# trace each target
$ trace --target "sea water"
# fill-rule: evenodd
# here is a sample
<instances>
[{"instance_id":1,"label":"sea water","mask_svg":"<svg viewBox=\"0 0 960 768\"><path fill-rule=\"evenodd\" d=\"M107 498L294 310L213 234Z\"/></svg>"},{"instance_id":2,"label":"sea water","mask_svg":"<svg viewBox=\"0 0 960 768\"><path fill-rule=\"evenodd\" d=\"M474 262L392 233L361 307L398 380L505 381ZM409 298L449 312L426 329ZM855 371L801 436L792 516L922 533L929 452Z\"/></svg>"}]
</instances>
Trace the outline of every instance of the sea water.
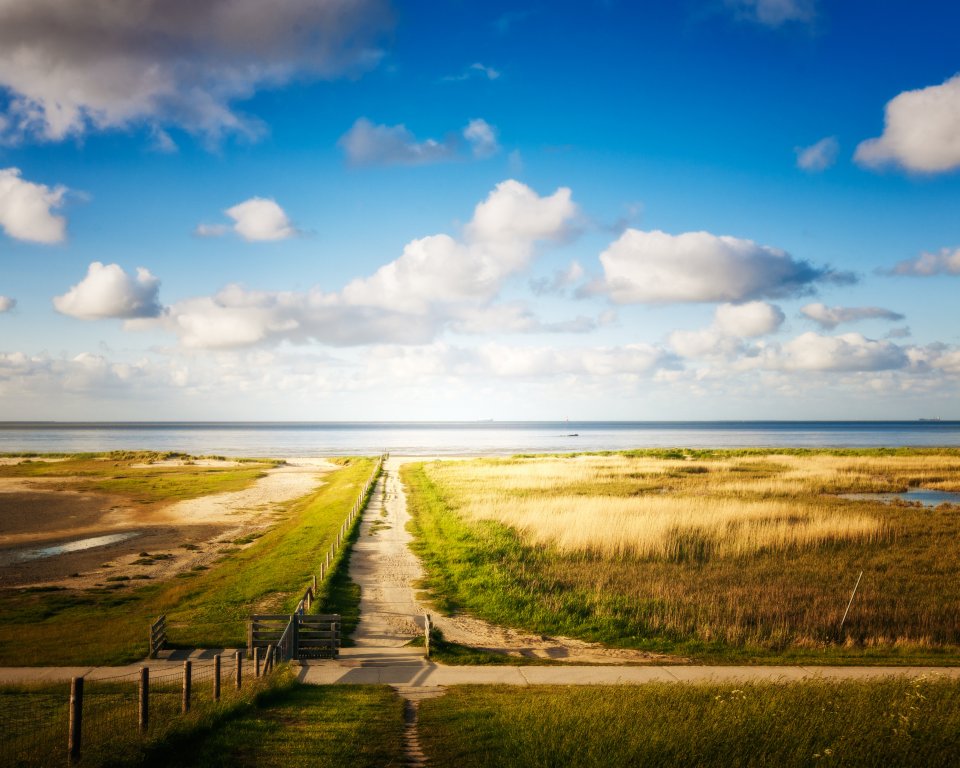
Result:
<instances>
[{"instance_id":1,"label":"sea water","mask_svg":"<svg viewBox=\"0 0 960 768\"><path fill-rule=\"evenodd\" d=\"M560 422L147 422L106 423L0 422L0 452L94 452L120 450L173 451L199 455L278 457L352 455L369 455L386 451L399 455L490 455L611 450L639 448L839 447L960 446L960 421L790 422L786 421L700 422Z\"/></svg>"}]
</instances>

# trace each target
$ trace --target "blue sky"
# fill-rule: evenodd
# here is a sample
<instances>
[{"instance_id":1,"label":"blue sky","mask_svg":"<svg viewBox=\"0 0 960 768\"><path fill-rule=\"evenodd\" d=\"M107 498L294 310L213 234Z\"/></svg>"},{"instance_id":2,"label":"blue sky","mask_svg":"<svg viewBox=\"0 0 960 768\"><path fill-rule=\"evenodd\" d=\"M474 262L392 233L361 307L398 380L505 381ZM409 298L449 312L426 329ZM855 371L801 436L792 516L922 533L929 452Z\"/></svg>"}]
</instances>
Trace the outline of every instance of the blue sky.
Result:
<instances>
[{"instance_id":1,"label":"blue sky","mask_svg":"<svg viewBox=\"0 0 960 768\"><path fill-rule=\"evenodd\" d=\"M187 0L95 2L81 10L65 0L31 4L7 0L0 13L0 419L877 418L960 417L960 327L955 298L960 280L960 70L955 41L960 9L947 3L703 0L672 3L510 3L288 0L269 6L244 0L216 0L198 10Z\"/></svg>"}]
</instances>

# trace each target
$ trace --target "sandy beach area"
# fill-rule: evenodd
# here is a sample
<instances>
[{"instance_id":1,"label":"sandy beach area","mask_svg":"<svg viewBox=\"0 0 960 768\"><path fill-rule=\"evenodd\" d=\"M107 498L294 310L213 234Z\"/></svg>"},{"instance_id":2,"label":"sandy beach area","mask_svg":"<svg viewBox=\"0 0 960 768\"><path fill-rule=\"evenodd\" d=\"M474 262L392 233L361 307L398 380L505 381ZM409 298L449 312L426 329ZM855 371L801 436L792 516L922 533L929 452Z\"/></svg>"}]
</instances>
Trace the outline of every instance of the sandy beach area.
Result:
<instances>
[{"instance_id":1,"label":"sandy beach area","mask_svg":"<svg viewBox=\"0 0 960 768\"><path fill-rule=\"evenodd\" d=\"M127 497L76 489L71 478L0 477L0 588L13 586L86 588L137 580L163 580L192 568L205 567L225 550L249 545L253 539L283 517L283 504L313 491L336 466L323 458L292 458L282 465L265 470L265 475L246 489L169 503L135 504ZM231 467L239 465L233 461L195 460L193 465ZM177 466L181 459L141 466ZM2 461L7 466L22 460L6 458Z\"/></svg>"}]
</instances>

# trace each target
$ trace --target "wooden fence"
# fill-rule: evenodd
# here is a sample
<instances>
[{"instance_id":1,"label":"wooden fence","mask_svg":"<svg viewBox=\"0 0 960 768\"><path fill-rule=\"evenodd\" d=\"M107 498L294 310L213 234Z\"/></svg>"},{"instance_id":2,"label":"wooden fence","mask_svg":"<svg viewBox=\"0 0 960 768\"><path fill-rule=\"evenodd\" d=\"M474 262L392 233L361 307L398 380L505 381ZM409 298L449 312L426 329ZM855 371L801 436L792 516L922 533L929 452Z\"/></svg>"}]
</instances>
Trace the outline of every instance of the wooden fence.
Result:
<instances>
[{"instance_id":1,"label":"wooden fence","mask_svg":"<svg viewBox=\"0 0 960 768\"><path fill-rule=\"evenodd\" d=\"M255 658L260 650L272 646L277 649L276 655L282 660L329 658L337 658L339 654L341 618L339 614L295 614L269 614L252 616L248 625L248 655Z\"/></svg>"},{"instance_id":2,"label":"wooden fence","mask_svg":"<svg viewBox=\"0 0 960 768\"><path fill-rule=\"evenodd\" d=\"M167 639L167 629L166 616L162 615L150 626L149 641L149 658L156 658L158 652L166 645Z\"/></svg>"},{"instance_id":3,"label":"wooden fence","mask_svg":"<svg viewBox=\"0 0 960 768\"><path fill-rule=\"evenodd\" d=\"M7 692L8 699L16 698L20 706L15 709L7 708L0 734L0 766L46 767L51 765L116 763L121 756L134 754L137 748L166 734L186 718L201 717L222 705L251 700L275 669L273 648L267 648L259 671L245 663L243 649L229 656L187 660L177 666L161 663L110 678L72 678L69 692L53 685L42 691Z\"/></svg>"}]
</instances>

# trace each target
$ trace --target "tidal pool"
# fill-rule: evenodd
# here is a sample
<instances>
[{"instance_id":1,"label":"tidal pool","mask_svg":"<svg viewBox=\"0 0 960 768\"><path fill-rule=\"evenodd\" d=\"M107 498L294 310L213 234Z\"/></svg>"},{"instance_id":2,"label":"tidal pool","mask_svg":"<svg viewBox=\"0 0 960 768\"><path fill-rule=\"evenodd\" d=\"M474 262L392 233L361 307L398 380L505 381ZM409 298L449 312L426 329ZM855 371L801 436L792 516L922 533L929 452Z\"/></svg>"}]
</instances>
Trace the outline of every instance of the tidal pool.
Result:
<instances>
[{"instance_id":1,"label":"tidal pool","mask_svg":"<svg viewBox=\"0 0 960 768\"><path fill-rule=\"evenodd\" d=\"M889 503L897 500L918 503L926 507L935 507L941 504L953 504L960 505L960 492L949 492L926 489L911 489L902 493L860 493L840 494L841 498L856 500L871 500Z\"/></svg>"},{"instance_id":2,"label":"tidal pool","mask_svg":"<svg viewBox=\"0 0 960 768\"><path fill-rule=\"evenodd\" d=\"M140 531L132 531L87 538L59 544L41 548L16 550L0 553L0 565L6 565L25 562L104 546L128 540L140 535Z\"/></svg>"}]
</instances>

